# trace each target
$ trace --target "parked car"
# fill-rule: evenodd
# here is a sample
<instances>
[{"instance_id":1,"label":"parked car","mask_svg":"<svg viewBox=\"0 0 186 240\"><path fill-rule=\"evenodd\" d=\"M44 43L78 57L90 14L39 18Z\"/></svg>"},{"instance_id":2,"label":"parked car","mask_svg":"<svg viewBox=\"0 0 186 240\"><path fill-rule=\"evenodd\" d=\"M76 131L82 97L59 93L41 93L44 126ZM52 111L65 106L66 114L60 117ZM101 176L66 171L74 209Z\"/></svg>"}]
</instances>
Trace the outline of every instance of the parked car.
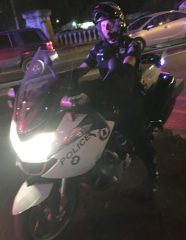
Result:
<instances>
[{"instance_id":1,"label":"parked car","mask_svg":"<svg viewBox=\"0 0 186 240\"><path fill-rule=\"evenodd\" d=\"M140 42L142 48L145 48L146 46L150 46L158 44L165 42L172 41L177 39L186 38L186 12L173 10L171 11L165 11L147 15L138 19L131 23L128 27L127 34L133 38Z\"/></svg>"},{"instance_id":2,"label":"parked car","mask_svg":"<svg viewBox=\"0 0 186 240\"><path fill-rule=\"evenodd\" d=\"M11 68L18 67L22 69L25 72L28 67L30 62L34 54L40 46L44 49L48 49L50 53L50 56L52 61L59 57L58 56L58 55L54 48L52 43L44 34L40 29L34 28L27 28L25 29L15 30L11 30L3 32L0 32L0 71L6 71L6 70Z\"/></svg>"}]
</instances>

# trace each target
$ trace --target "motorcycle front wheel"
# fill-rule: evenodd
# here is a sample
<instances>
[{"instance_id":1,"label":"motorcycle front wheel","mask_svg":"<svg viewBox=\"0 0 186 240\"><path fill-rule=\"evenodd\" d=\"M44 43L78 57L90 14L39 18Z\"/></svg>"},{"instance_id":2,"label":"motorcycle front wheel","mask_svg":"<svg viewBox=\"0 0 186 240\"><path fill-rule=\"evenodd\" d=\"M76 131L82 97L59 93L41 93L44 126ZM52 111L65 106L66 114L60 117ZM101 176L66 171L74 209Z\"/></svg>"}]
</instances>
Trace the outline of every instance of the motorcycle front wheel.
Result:
<instances>
[{"instance_id":1,"label":"motorcycle front wheel","mask_svg":"<svg viewBox=\"0 0 186 240\"><path fill-rule=\"evenodd\" d=\"M65 230L73 215L77 201L77 189L70 188L66 190L66 194L61 198L59 191L55 190L50 195L48 199L47 199L39 205L32 208L20 214L14 216L14 229L17 240L52 240L61 234Z\"/></svg>"}]
</instances>

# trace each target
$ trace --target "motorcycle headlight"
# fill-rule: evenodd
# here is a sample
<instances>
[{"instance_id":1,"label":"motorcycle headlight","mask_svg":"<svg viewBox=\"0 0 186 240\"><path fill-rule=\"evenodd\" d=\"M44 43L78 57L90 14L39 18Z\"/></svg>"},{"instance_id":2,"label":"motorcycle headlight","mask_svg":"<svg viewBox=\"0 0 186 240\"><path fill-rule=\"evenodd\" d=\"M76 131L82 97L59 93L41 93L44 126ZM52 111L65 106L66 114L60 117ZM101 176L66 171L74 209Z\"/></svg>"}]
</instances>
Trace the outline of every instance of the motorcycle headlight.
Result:
<instances>
[{"instance_id":1,"label":"motorcycle headlight","mask_svg":"<svg viewBox=\"0 0 186 240\"><path fill-rule=\"evenodd\" d=\"M47 162L47 158L51 152L51 146L55 139L55 133L53 132L43 133L39 134L28 140L24 141L20 140L16 130L16 125L14 121L12 121L10 131L10 138L12 145L14 149L21 161L30 163Z\"/></svg>"}]
</instances>

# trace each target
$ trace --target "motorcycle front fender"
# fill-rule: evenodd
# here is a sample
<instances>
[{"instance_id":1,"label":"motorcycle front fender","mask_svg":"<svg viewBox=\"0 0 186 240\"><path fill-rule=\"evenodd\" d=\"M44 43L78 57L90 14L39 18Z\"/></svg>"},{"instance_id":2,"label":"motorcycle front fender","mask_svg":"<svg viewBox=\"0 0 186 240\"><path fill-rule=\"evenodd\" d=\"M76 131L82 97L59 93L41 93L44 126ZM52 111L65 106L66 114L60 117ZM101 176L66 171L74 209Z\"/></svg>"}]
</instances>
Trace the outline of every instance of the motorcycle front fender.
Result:
<instances>
[{"instance_id":1,"label":"motorcycle front fender","mask_svg":"<svg viewBox=\"0 0 186 240\"><path fill-rule=\"evenodd\" d=\"M49 195L52 189L53 185L53 183L38 184L30 185L25 181L20 188L16 196L15 197L12 209L12 214L15 215L19 214L31 208L32 207L36 206L45 200Z\"/></svg>"}]
</instances>

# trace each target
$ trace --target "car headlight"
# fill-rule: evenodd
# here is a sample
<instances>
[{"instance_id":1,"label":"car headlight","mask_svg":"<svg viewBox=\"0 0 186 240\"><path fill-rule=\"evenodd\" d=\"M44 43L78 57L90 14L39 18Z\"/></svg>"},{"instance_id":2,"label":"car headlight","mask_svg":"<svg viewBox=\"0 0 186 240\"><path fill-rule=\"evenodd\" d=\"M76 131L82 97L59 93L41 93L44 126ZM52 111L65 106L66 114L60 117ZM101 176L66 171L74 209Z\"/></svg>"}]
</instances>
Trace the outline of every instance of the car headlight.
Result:
<instances>
[{"instance_id":1,"label":"car headlight","mask_svg":"<svg viewBox=\"0 0 186 240\"><path fill-rule=\"evenodd\" d=\"M37 135L30 139L25 141L21 141L17 133L16 129L16 125L14 121L12 121L10 129L10 138L12 145L14 149L21 161L25 162L34 163L38 163L47 162L48 158L47 158L51 152L52 143L54 142L55 138L55 133L53 132L42 133Z\"/></svg>"},{"instance_id":2,"label":"car headlight","mask_svg":"<svg viewBox=\"0 0 186 240\"><path fill-rule=\"evenodd\" d=\"M160 64L162 67L165 63L165 60L162 56L160 60Z\"/></svg>"}]
</instances>

